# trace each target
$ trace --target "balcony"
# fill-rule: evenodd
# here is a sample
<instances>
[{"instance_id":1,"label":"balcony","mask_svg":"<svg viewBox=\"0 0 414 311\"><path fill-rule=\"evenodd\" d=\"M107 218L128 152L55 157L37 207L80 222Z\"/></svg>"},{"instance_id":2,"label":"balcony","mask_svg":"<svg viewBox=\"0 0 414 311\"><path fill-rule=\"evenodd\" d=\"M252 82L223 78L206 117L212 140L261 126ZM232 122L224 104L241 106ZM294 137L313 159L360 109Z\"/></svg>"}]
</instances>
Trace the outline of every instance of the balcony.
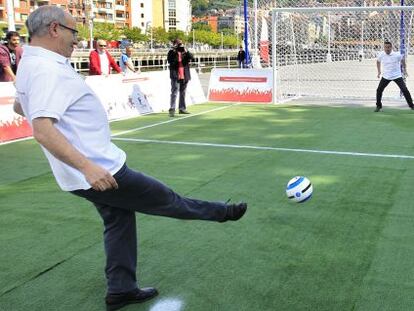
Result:
<instances>
[{"instance_id":1,"label":"balcony","mask_svg":"<svg viewBox=\"0 0 414 311\"><path fill-rule=\"evenodd\" d=\"M93 20L96 22L105 22L114 23L114 19L113 18L105 17L97 17Z\"/></svg>"},{"instance_id":2,"label":"balcony","mask_svg":"<svg viewBox=\"0 0 414 311\"><path fill-rule=\"evenodd\" d=\"M120 11L125 11L125 6L123 5L115 5L115 10Z\"/></svg>"},{"instance_id":3,"label":"balcony","mask_svg":"<svg viewBox=\"0 0 414 311\"><path fill-rule=\"evenodd\" d=\"M113 12L112 8L100 7L96 9L99 11L97 12L102 12L109 13L107 12L111 13Z\"/></svg>"}]
</instances>

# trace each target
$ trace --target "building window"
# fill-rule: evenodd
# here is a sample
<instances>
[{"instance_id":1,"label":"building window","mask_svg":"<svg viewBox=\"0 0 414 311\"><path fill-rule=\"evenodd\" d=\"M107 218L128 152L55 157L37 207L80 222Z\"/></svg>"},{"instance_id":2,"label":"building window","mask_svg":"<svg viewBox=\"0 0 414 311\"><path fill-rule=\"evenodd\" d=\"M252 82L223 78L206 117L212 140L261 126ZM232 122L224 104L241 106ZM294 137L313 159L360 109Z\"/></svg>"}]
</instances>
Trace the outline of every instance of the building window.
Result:
<instances>
[{"instance_id":1,"label":"building window","mask_svg":"<svg viewBox=\"0 0 414 311\"><path fill-rule=\"evenodd\" d=\"M144 8L144 3L141 3L140 6L142 8Z\"/></svg>"},{"instance_id":2,"label":"building window","mask_svg":"<svg viewBox=\"0 0 414 311\"><path fill-rule=\"evenodd\" d=\"M142 12L141 17L142 18L144 18L144 14Z\"/></svg>"},{"instance_id":3,"label":"building window","mask_svg":"<svg viewBox=\"0 0 414 311\"><path fill-rule=\"evenodd\" d=\"M176 8L176 4L175 0L169 0L168 4L168 8L170 9L174 9Z\"/></svg>"},{"instance_id":4,"label":"building window","mask_svg":"<svg viewBox=\"0 0 414 311\"><path fill-rule=\"evenodd\" d=\"M143 21L142 23L141 21L141 27L144 27L145 26Z\"/></svg>"}]
</instances>

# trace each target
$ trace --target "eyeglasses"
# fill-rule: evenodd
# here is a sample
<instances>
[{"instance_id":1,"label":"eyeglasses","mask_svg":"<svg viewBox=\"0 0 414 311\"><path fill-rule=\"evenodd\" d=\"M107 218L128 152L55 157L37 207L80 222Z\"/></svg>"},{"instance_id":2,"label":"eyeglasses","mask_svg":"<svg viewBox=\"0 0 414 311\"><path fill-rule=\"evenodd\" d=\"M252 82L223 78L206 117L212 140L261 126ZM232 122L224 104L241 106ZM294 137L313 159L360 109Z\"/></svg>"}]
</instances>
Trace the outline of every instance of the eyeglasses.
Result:
<instances>
[{"instance_id":1,"label":"eyeglasses","mask_svg":"<svg viewBox=\"0 0 414 311\"><path fill-rule=\"evenodd\" d=\"M72 32L72 35L76 38L78 34L78 30L69 27L60 23L58 23L59 26Z\"/></svg>"},{"instance_id":2,"label":"eyeglasses","mask_svg":"<svg viewBox=\"0 0 414 311\"><path fill-rule=\"evenodd\" d=\"M98 45L101 47L106 47L106 45Z\"/></svg>"}]
</instances>

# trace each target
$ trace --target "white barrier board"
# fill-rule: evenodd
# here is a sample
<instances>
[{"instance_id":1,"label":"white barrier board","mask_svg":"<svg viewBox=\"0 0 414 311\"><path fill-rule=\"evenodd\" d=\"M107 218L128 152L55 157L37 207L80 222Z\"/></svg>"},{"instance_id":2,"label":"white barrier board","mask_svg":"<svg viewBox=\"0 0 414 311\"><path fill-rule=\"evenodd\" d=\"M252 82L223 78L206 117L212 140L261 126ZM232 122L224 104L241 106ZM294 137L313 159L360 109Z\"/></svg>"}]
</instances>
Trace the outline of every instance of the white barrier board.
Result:
<instances>
[{"instance_id":1,"label":"white barrier board","mask_svg":"<svg viewBox=\"0 0 414 311\"><path fill-rule=\"evenodd\" d=\"M128 75L115 74L107 76L88 76L85 80L99 98L106 111L110 121L120 119L130 118L149 113L167 111L170 106L170 96L171 84L169 76L169 71L154 71ZM13 83L8 82L0 83L0 143L3 142L31 136L32 132L28 122L22 117L14 113L13 108L15 89ZM186 102L187 106L207 102L197 73L194 69L190 69L192 78L187 87L186 98Z\"/></svg>"}]
</instances>

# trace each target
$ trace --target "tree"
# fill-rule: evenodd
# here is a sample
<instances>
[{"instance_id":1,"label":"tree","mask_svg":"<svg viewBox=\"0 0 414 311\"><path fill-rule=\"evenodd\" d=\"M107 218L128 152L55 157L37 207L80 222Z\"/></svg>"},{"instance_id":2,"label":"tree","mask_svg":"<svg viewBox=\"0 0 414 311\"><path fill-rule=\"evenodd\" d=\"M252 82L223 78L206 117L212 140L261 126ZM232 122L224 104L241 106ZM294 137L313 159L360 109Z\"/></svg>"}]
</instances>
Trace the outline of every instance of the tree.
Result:
<instances>
[{"instance_id":1,"label":"tree","mask_svg":"<svg viewBox=\"0 0 414 311\"><path fill-rule=\"evenodd\" d=\"M209 0L193 0L192 3L192 10L193 15L198 16L203 16L208 9Z\"/></svg>"},{"instance_id":2,"label":"tree","mask_svg":"<svg viewBox=\"0 0 414 311\"><path fill-rule=\"evenodd\" d=\"M77 27L78 33L78 37L80 40L84 39L88 40L90 36L90 34L89 27L82 25L78 25Z\"/></svg>"},{"instance_id":3,"label":"tree","mask_svg":"<svg viewBox=\"0 0 414 311\"><path fill-rule=\"evenodd\" d=\"M134 42L137 42L148 41L148 37L144 34L141 33L141 29L137 27L129 28L126 27L122 29L122 34L128 39Z\"/></svg>"},{"instance_id":4,"label":"tree","mask_svg":"<svg viewBox=\"0 0 414 311\"><path fill-rule=\"evenodd\" d=\"M175 39L180 39L185 42L187 39L183 31L177 30L170 30L168 33L168 38L169 42L173 41Z\"/></svg>"},{"instance_id":5,"label":"tree","mask_svg":"<svg viewBox=\"0 0 414 311\"><path fill-rule=\"evenodd\" d=\"M155 27L157 28L153 28L153 39L155 42L162 43L168 43L169 41L168 37L168 33L166 32L164 28L160 27Z\"/></svg>"},{"instance_id":6,"label":"tree","mask_svg":"<svg viewBox=\"0 0 414 311\"><path fill-rule=\"evenodd\" d=\"M221 32L225 35L234 35L235 33L234 29L230 28L221 28L220 31Z\"/></svg>"},{"instance_id":7,"label":"tree","mask_svg":"<svg viewBox=\"0 0 414 311\"><path fill-rule=\"evenodd\" d=\"M198 22L192 24L192 29L195 30L199 30L212 31L212 30L211 26L205 23L206 22Z\"/></svg>"},{"instance_id":8,"label":"tree","mask_svg":"<svg viewBox=\"0 0 414 311\"><path fill-rule=\"evenodd\" d=\"M121 36L121 30L117 29L114 24L106 23L100 23L96 22L98 23L94 23L94 38L106 40L119 40Z\"/></svg>"}]
</instances>

